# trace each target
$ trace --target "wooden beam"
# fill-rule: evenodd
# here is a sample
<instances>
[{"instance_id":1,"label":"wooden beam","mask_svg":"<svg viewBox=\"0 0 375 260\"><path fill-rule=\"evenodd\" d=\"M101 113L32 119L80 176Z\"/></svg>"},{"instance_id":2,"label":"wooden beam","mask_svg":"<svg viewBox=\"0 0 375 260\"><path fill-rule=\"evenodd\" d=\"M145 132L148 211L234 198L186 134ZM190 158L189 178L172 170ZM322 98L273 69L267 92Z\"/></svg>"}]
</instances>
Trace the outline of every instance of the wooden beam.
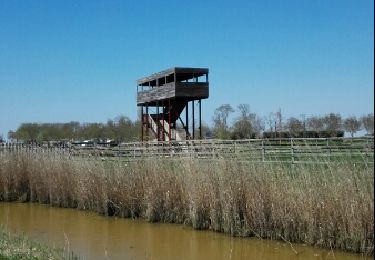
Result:
<instances>
[{"instance_id":1,"label":"wooden beam","mask_svg":"<svg viewBox=\"0 0 375 260\"><path fill-rule=\"evenodd\" d=\"M201 98L199 101L199 131L200 139L202 139L202 128L201 113Z\"/></svg>"},{"instance_id":2,"label":"wooden beam","mask_svg":"<svg viewBox=\"0 0 375 260\"><path fill-rule=\"evenodd\" d=\"M195 114L194 99L192 102L192 138L195 139Z\"/></svg>"}]
</instances>

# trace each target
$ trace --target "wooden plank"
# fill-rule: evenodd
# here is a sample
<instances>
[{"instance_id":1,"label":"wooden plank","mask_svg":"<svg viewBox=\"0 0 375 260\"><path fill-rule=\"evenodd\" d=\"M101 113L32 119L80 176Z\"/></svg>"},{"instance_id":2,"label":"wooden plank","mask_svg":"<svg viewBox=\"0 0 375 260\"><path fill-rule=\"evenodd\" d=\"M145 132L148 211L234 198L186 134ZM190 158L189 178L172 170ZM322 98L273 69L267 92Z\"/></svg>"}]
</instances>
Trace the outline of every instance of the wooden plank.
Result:
<instances>
[{"instance_id":1,"label":"wooden plank","mask_svg":"<svg viewBox=\"0 0 375 260\"><path fill-rule=\"evenodd\" d=\"M182 98L193 99L203 99L208 98L209 94L209 90L208 83L200 82L175 82L177 83L171 82L173 83L167 83L162 86L153 88L153 89L137 93L137 104L144 104L150 102L160 101L170 99Z\"/></svg>"},{"instance_id":2,"label":"wooden plank","mask_svg":"<svg viewBox=\"0 0 375 260\"><path fill-rule=\"evenodd\" d=\"M165 157L169 158L176 157L187 158L191 157L198 158L233 158L237 160L245 160L270 162L279 160L283 162L304 162L335 161L347 158L353 158L359 162L374 163L370 160L374 158L374 148L369 146L373 139L357 139L352 146L338 146L333 142L328 142L334 146L315 146L315 139L306 139L306 143L312 144L311 146L307 145L296 144L295 140L286 139L273 142L273 145L261 146L270 140L257 139L253 140L191 140L167 142L143 142L123 143L116 147L75 147L69 148L63 147L51 148L22 144L7 144L2 146L1 152L53 153L89 157L120 156L126 158L150 158ZM350 142L347 138L340 141ZM284 145L289 142L289 146Z\"/></svg>"},{"instance_id":3,"label":"wooden plank","mask_svg":"<svg viewBox=\"0 0 375 260\"><path fill-rule=\"evenodd\" d=\"M150 82L175 74L179 73L180 74L197 74L197 76L205 74L208 74L209 70L206 68L198 68L178 67L173 67L153 74L149 76L147 76L137 80L137 85L146 85Z\"/></svg>"}]
</instances>

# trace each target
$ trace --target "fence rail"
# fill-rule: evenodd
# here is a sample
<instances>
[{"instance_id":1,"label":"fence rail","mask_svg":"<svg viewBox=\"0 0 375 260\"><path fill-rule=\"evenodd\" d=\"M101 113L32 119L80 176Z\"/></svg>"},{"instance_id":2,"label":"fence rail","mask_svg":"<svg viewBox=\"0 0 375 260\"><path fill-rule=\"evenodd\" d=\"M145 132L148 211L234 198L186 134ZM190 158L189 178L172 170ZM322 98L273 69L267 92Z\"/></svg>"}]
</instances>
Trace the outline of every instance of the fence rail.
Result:
<instances>
[{"instance_id":1,"label":"fence rail","mask_svg":"<svg viewBox=\"0 0 375 260\"><path fill-rule=\"evenodd\" d=\"M276 161L283 161L292 163L318 161L337 161L341 159L348 159L355 161L373 163L374 155L374 137L367 137L365 138L302 138L280 139L259 139L237 140L194 140L163 142L142 142L122 143L114 147L106 147L95 145L88 147L70 146L49 148L41 147L36 145L14 144L4 144L0 146L0 152L5 151L16 151L20 150L37 151L56 151L68 154L72 156L91 157L95 156L106 157L119 157L126 158L130 160L148 158L175 158L184 157L216 159L221 158L231 159L232 158L251 161L269 162Z\"/></svg>"}]
</instances>

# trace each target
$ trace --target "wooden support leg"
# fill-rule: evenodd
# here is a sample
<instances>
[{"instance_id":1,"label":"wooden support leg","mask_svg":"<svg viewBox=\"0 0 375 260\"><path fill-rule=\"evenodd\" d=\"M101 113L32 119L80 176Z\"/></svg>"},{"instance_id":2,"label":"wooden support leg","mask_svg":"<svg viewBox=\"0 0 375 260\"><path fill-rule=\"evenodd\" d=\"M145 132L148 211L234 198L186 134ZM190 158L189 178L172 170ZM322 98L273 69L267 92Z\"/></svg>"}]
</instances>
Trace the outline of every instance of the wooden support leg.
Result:
<instances>
[{"instance_id":1,"label":"wooden support leg","mask_svg":"<svg viewBox=\"0 0 375 260\"><path fill-rule=\"evenodd\" d=\"M189 111L188 113L189 107L189 102L187 102L186 108L185 125L185 129L187 138L188 137L189 131Z\"/></svg>"},{"instance_id":2,"label":"wooden support leg","mask_svg":"<svg viewBox=\"0 0 375 260\"><path fill-rule=\"evenodd\" d=\"M194 141L195 138L195 114L194 99L192 102L192 137Z\"/></svg>"},{"instance_id":3,"label":"wooden support leg","mask_svg":"<svg viewBox=\"0 0 375 260\"><path fill-rule=\"evenodd\" d=\"M201 98L199 101L199 134L201 140L202 138L202 128L201 113Z\"/></svg>"}]
</instances>

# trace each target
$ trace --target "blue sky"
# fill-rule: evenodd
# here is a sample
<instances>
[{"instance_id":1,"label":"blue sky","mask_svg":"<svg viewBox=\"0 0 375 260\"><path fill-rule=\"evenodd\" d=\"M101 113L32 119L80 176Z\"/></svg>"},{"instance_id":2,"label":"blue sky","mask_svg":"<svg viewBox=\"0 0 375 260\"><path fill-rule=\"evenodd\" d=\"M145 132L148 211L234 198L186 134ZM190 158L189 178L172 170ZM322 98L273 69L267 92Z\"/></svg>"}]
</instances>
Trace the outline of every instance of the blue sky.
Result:
<instances>
[{"instance_id":1,"label":"blue sky","mask_svg":"<svg viewBox=\"0 0 375 260\"><path fill-rule=\"evenodd\" d=\"M21 122L104 122L121 114L136 119L136 79L175 66L208 67L210 71L210 97L202 103L204 121L210 123L215 108L224 103L228 103L235 107L241 103L249 103L253 111L264 117L280 108L284 116L319 115L331 112L340 112L343 116L360 115L372 112L374 104L374 11L373 0L349 0L241 1L200 0L182 1L21 1L0 0L0 134L6 136L9 129L16 129Z\"/></svg>"}]
</instances>

